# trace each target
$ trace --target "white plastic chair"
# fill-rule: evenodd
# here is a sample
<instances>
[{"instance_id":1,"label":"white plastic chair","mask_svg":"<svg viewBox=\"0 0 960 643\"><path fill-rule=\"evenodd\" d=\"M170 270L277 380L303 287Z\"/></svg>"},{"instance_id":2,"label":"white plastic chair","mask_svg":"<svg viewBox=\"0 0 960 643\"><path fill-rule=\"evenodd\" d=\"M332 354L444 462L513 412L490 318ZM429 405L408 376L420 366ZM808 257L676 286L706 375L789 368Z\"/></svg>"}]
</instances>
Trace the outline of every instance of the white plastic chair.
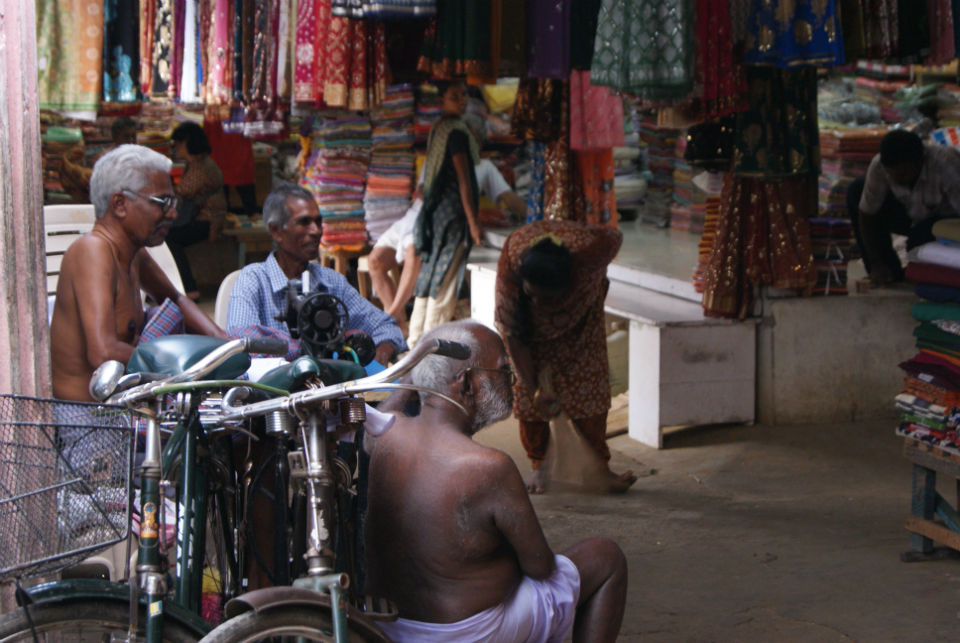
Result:
<instances>
[{"instance_id":1,"label":"white plastic chair","mask_svg":"<svg viewBox=\"0 0 960 643\"><path fill-rule=\"evenodd\" d=\"M241 271L235 270L230 273L224 278L219 287L215 301L213 320L216 324L222 328L226 328L227 315L230 296L236 281Z\"/></svg>"},{"instance_id":2,"label":"white plastic chair","mask_svg":"<svg viewBox=\"0 0 960 643\"><path fill-rule=\"evenodd\" d=\"M70 244L75 240L92 229L95 221L94 207L90 204L70 204L66 205L48 205L43 208L45 233L46 277L48 299L55 296L63 256ZM183 285L172 254L165 243L158 246L146 249L178 291L183 292ZM52 303L47 309L52 316Z\"/></svg>"}]
</instances>

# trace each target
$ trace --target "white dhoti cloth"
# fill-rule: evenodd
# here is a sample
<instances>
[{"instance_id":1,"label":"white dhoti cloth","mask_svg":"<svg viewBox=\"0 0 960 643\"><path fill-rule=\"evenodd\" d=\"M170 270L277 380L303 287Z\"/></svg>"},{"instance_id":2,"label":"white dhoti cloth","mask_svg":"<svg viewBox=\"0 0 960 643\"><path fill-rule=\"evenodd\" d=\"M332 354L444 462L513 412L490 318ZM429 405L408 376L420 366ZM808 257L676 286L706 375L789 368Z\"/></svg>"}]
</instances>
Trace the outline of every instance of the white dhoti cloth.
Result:
<instances>
[{"instance_id":1,"label":"white dhoti cloth","mask_svg":"<svg viewBox=\"0 0 960 643\"><path fill-rule=\"evenodd\" d=\"M512 595L501 604L454 623L431 623L400 618L396 621L378 623L381 630L396 642L449 642L488 641L502 643L561 643L572 628L579 596L580 584L579 572L570 559L561 555L555 555L556 571L548 578L540 581L525 577Z\"/></svg>"}]
</instances>

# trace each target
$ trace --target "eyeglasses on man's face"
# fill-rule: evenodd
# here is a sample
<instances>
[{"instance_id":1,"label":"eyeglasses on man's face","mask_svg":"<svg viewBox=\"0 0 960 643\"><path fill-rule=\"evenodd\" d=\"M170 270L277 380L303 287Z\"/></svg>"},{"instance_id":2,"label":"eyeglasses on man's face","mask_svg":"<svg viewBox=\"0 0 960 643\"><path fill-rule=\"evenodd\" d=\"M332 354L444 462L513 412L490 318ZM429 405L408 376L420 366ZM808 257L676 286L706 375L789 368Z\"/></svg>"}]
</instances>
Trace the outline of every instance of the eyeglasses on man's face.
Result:
<instances>
[{"instance_id":1,"label":"eyeglasses on man's face","mask_svg":"<svg viewBox=\"0 0 960 643\"><path fill-rule=\"evenodd\" d=\"M464 372L468 373L471 371L488 371L501 374L506 376L511 386L516 383L517 379L516 374L511 365L508 364L500 368L492 368L475 366L466 368Z\"/></svg>"},{"instance_id":2,"label":"eyeglasses on man's face","mask_svg":"<svg viewBox=\"0 0 960 643\"><path fill-rule=\"evenodd\" d=\"M134 191L126 189L122 189L124 193L136 196L147 200L159 206L164 214L168 213L172 209L179 207L179 197L170 194L158 195L147 195Z\"/></svg>"}]
</instances>

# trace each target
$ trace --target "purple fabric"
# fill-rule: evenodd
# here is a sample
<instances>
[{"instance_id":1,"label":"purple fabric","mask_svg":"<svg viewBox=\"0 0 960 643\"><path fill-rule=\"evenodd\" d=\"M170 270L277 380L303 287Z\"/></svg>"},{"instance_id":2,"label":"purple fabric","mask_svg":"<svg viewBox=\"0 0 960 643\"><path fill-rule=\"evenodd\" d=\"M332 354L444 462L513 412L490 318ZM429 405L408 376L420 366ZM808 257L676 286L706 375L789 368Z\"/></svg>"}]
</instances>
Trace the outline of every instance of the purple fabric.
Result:
<instances>
[{"instance_id":1,"label":"purple fabric","mask_svg":"<svg viewBox=\"0 0 960 643\"><path fill-rule=\"evenodd\" d=\"M179 307L169 299L165 299L162 305L147 310L147 320L141 333L139 343L145 343L162 336L185 333L184 319Z\"/></svg>"},{"instance_id":2,"label":"purple fabric","mask_svg":"<svg viewBox=\"0 0 960 643\"><path fill-rule=\"evenodd\" d=\"M527 0L528 76L538 78L568 79L571 70L570 57L571 26L570 21L570 4L572 0Z\"/></svg>"}]
</instances>

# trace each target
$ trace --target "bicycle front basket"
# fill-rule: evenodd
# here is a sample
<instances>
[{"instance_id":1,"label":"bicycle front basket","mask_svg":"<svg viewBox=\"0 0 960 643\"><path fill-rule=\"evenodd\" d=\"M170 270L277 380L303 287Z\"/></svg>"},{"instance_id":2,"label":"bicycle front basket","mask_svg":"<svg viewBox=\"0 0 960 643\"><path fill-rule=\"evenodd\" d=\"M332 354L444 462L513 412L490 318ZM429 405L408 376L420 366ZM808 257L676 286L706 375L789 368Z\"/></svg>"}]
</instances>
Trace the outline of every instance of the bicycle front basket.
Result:
<instances>
[{"instance_id":1,"label":"bicycle front basket","mask_svg":"<svg viewBox=\"0 0 960 643\"><path fill-rule=\"evenodd\" d=\"M127 537L130 521L130 490L134 437L130 411L121 406L75 402L2 394L0 398L0 530L4 543L0 550L0 580L53 573L77 563L94 553Z\"/></svg>"}]
</instances>

